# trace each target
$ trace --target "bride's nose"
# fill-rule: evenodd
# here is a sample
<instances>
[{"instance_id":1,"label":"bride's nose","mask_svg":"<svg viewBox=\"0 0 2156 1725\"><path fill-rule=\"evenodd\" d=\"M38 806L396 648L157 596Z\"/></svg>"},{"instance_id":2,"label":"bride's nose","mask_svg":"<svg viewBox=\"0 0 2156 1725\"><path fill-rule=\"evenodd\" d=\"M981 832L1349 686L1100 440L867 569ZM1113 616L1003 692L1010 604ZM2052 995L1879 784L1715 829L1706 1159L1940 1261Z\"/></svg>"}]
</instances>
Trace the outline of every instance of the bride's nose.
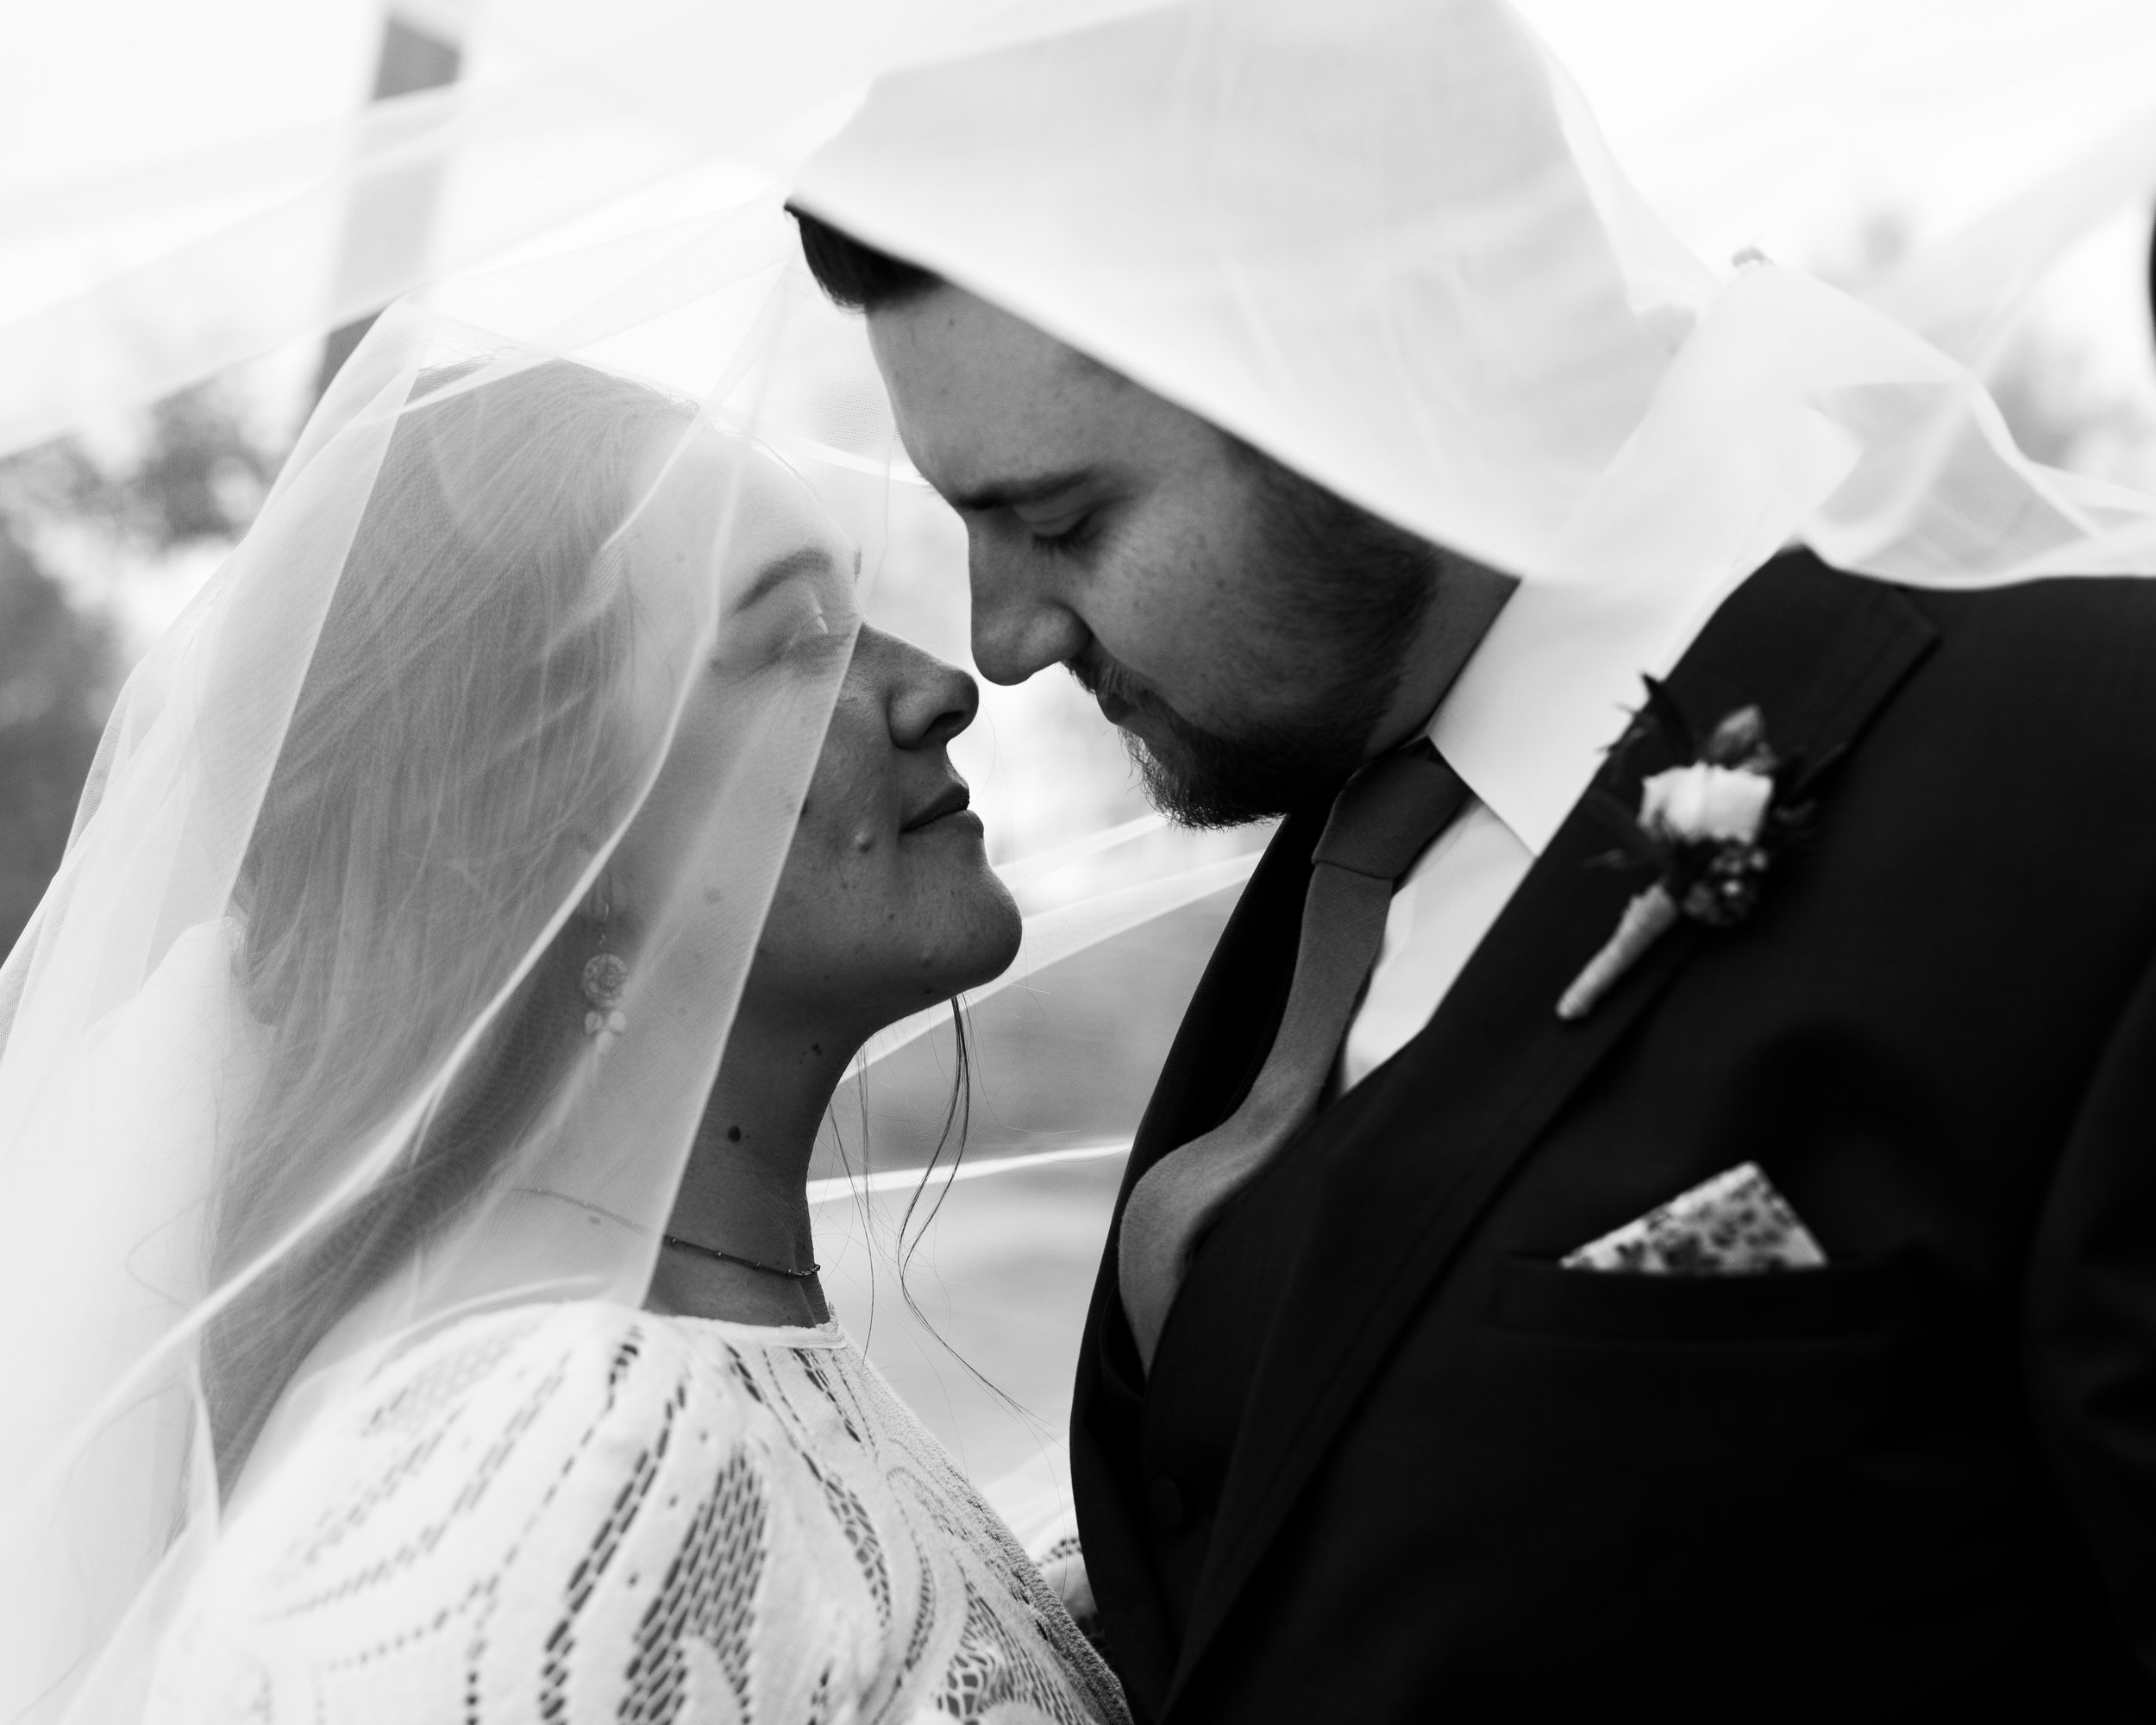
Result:
<instances>
[{"instance_id":1,"label":"bride's nose","mask_svg":"<svg viewBox=\"0 0 2156 1725\"><path fill-rule=\"evenodd\" d=\"M945 744L971 724L979 707L979 688L970 674L903 641L864 626L856 654L871 656L882 687L890 735L895 746L908 750Z\"/></svg>"}]
</instances>

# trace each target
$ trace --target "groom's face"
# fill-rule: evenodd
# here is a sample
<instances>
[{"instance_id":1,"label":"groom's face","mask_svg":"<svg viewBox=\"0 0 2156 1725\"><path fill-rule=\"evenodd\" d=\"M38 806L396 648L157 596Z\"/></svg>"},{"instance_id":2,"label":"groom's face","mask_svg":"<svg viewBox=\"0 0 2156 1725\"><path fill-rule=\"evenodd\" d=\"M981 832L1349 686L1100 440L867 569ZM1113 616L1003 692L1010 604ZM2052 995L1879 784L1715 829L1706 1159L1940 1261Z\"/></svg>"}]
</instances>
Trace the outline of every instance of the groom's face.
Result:
<instances>
[{"instance_id":1,"label":"groom's face","mask_svg":"<svg viewBox=\"0 0 2156 1725\"><path fill-rule=\"evenodd\" d=\"M968 531L975 661L991 681L1013 684L1056 663L1068 666L1131 740L1156 802L1196 824L1225 824L1281 812L1327 795L1361 759L1407 734L1437 698L1424 678L1401 675L1425 642L1420 629L1433 597L1438 555L1286 473L1202 420L961 290L943 286L870 315L870 336L912 459L963 518Z\"/></svg>"}]
</instances>

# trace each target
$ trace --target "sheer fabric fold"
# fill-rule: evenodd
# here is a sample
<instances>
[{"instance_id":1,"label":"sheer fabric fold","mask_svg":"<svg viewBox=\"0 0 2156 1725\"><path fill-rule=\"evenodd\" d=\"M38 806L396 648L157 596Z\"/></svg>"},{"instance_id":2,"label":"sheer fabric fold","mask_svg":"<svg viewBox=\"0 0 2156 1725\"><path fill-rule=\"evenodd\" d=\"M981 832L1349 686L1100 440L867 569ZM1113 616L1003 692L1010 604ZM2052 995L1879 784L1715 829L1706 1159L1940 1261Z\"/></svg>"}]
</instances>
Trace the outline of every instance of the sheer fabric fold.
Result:
<instances>
[{"instance_id":1,"label":"sheer fabric fold","mask_svg":"<svg viewBox=\"0 0 2156 1725\"><path fill-rule=\"evenodd\" d=\"M114 716L65 862L0 979L0 1177L16 1195L0 1217L0 1377L9 1388L0 1436L0 1716L127 1719L166 1615L234 1504L275 1468L352 1376L455 1315L526 1301L640 1300L846 662L856 622L853 551L800 475L750 436L788 361L787 321L809 303L801 281L754 254L739 285L755 304L717 390L705 400L416 310L384 318L339 377L248 539L131 680Z\"/></svg>"},{"instance_id":2,"label":"sheer fabric fold","mask_svg":"<svg viewBox=\"0 0 2156 1725\"><path fill-rule=\"evenodd\" d=\"M845 230L968 287L1399 524L1535 583L1676 587L1709 601L1793 538L1852 569L1920 585L1956 586L2147 568L2156 507L2140 494L2044 467L2019 453L1977 376L1918 330L1952 341L2021 291L2030 267L2153 167L2144 127L2071 168L2040 223L2022 206L2020 247L1990 241L1990 279L1972 284L1905 271L1891 297L1898 318L1764 259L1717 272L1690 254L1631 188L1564 73L1505 0L1190 0L1041 41L892 72L799 175L797 201Z\"/></svg>"}]
</instances>

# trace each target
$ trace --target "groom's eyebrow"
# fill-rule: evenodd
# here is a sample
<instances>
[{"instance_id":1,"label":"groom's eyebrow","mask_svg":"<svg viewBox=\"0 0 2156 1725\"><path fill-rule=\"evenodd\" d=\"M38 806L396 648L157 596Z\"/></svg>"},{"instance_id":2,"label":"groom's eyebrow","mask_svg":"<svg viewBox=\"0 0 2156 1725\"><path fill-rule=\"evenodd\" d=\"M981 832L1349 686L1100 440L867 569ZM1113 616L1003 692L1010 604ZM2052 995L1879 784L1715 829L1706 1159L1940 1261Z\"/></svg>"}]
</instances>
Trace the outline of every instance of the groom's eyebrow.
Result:
<instances>
[{"instance_id":1,"label":"groom's eyebrow","mask_svg":"<svg viewBox=\"0 0 2156 1725\"><path fill-rule=\"evenodd\" d=\"M1090 470L1083 468L996 480L972 490L950 494L946 499L958 510L980 512L1044 500L1069 489L1090 477Z\"/></svg>"}]
</instances>

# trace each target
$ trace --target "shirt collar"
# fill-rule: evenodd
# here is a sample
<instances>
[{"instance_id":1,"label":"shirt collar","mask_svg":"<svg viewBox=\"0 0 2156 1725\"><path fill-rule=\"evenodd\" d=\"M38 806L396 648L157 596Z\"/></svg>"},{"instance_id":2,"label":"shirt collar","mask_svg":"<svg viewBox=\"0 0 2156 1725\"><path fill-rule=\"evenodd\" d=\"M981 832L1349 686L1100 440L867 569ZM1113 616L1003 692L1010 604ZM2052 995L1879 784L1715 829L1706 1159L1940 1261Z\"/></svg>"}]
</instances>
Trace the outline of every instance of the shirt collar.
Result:
<instances>
[{"instance_id":1,"label":"shirt collar","mask_svg":"<svg viewBox=\"0 0 2156 1725\"><path fill-rule=\"evenodd\" d=\"M1474 794L1535 856L1542 853L1584 791L1643 695L1642 674L1665 675L1687 650L1722 595L1689 582L1564 583L1537 581L1517 587L1439 706L1426 733Z\"/></svg>"}]
</instances>

